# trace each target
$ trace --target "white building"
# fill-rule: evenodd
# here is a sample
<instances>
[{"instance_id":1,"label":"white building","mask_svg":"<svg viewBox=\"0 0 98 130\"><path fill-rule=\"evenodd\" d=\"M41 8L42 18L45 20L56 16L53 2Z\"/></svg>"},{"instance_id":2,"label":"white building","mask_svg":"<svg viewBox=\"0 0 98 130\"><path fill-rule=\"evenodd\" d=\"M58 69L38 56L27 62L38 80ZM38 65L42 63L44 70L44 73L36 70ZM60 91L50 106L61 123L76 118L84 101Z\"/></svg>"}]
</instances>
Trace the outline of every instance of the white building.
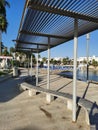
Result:
<instances>
[{"instance_id":1,"label":"white building","mask_svg":"<svg viewBox=\"0 0 98 130\"><path fill-rule=\"evenodd\" d=\"M80 57L76 60L80 63L84 63L82 62L87 61L87 57ZM91 61L94 60L98 62L98 56L97 58L94 54L94 56L88 58L89 62L93 62Z\"/></svg>"},{"instance_id":2,"label":"white building","mask_svg":"<svg viewBox=\"0 0 98 130\"><path fill-rule=\"evenodd\" d=\"M12 60L14 58L11 56L0 56L0 68L8 68L8 60Z\"/></svg>"},{"instance_id":3,"label":"white building","mask_svg":"<svg viewBox=\"0 0 98 130\"><path fill-rule=\"evenodd\" d=\"M62 61L64 59L61 57L54 57L53 59L57 61Z\"/></svg>"}]
</instances>

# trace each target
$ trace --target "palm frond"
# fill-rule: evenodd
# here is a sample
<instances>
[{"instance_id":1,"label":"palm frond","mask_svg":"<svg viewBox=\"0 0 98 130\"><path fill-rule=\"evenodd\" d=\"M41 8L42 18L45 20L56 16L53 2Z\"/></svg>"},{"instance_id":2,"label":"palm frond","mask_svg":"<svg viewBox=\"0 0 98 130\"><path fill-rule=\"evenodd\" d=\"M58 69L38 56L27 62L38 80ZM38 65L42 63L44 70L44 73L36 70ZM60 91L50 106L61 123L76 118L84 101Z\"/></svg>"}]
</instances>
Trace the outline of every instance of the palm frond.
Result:
<instances>
[{"instance_id":1,"label":"palm frond","mask_svg":"<svg viewBox=\"0 0 98 130\"><path fill-rule=\"evenodd\" d=\"M0 30L1 28L2 32L6 32L6 31L8 24L6 17L0 16Z\"/></svg>"},{"instance_id":2,"label":"palm frond","mask_svg":"<svg viewBox=\"0 0 98 130\"><path fill-rule=\"evenodd\" d=\"M6 0L0 0L0 6L6 7L6 6L10 8L10 5L8 1Z\"/></svg>"},{"instance_id":3,"label":"palm frond","mask_svg":"<svg viewBox=\"0 0 98 130\"><path fill-rule=\"evenodd\" d=\"M6 32L8 24L6 17L6 6L10 7L10 5L7 0L0 0L0 30L1 28L2 32Z\"/></svg>"}]
</instances>

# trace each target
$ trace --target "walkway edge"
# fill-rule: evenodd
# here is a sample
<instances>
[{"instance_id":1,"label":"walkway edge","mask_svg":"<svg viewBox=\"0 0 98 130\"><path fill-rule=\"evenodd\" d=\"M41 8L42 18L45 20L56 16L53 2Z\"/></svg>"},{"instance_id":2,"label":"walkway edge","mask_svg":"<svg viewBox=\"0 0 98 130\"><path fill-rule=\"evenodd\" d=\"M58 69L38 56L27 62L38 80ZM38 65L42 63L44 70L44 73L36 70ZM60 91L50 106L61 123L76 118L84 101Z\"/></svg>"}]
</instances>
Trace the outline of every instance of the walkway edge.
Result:
<instances>
[{"instance_id":1,"label":"walkway edge","mask_svg":"<svg viewBox=\"0 0 98 130\"><path fill-rule=\"evenodd\" d=\"M9 74L5 76L1 78L0 79L0 83L12 77L12 74Z\"/></svg>"}]
</instances>

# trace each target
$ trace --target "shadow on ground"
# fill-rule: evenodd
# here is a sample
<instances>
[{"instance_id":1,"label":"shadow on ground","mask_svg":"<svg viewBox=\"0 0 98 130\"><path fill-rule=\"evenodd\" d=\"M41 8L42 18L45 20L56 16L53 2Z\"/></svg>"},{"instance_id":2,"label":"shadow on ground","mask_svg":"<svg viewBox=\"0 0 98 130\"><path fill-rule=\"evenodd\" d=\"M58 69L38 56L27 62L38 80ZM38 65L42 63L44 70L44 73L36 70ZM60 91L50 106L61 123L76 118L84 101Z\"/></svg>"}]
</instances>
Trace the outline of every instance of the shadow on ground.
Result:
<instances>
[{"instance_id":1,"label":"shadow on ground","mask_svg":"<svg viewBox=\"0 0 98 130\"><path fill-rule=\"evenodd\" d=\"M18 78L11 78L7 80L0 83L0 102L6 102L14 98L20 94L21 92L19 88L19 85L22 81L22 79L17 77Z\"/></svg>"},{"instance_id":2,"label":"shadow on ground","mask_svg":"<svg viewBox=\"0 0 98 130\"><path fill-rule=\"evenodd\" d=\"M63 77L73 79L73 77L72 72L67 71L69 72L68 73L64 71L61 72L57 74Z\"/></svg>"},{"instance_id":3,"label":"shadow on ground","mask_svg":"<svg viewBox=\"0 0 98 130\"><path fill-rule=\"evenodd\" d=\"M41 128L38 128L34 126L35 127L30 127L20 128L14 129L17 130L41 130Z\"/></svg>"},{"instance_id":4,"label":"shadow on ground","mask_svg":"<svg viewBox=\"0 0 98 130\"><path fill-rule=\"evenodd\" d=\"M89 116L90 121L90 125L91 129L96 130L98 130L98 106L95 101L90 109ZM86 94L88 90L90 84L89 82L86 88L82 97L83 98L85 99ZM80 110L81 110L81 108L79 105L77 112L77 118L78 118ZM79 101L79 98L78 99Z\"/></svg>"},{"instance_id":5,"label":"shadow on ground","mask_svg":"<svg viewBox=\"0 0 98 130\"><path fill-rule=\"evenodd\" d=\"M91 127L92 127L96 128L93 130L98 130L98 104L97 106L96 101L93 105L89 114Z\"/></svg>"},{"instance_id":6,"label":"shadow on ground","mask_svg":"<svg viewBox=\"0 0 98 130\"><path fill-rule=\"evenodd\" d=\"M29 78L25 81L28 83L36 86L36 78L34 76L33 78ZM47 80L45 79L44 81L44 77L40 77L39 76L38 81L40 84L41 82L40 87L44 85L47 85ZM61 80L60 77L61 76L54 78L50 79L50 81L51 83L56 81Z\"/></svg>"}]
</instances>

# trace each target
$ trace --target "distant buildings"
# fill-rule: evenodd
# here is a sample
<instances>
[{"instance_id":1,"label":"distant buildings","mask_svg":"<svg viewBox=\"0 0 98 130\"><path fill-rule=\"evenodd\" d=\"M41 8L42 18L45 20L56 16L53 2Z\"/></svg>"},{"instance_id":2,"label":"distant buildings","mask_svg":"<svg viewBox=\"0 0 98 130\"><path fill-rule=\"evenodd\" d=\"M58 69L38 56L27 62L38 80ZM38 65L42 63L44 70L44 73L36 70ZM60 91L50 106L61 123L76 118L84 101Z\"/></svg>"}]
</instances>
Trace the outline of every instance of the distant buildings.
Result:
<instances>
[{"instance_id":1,"label":"distant buildings","mask_svg":"<svg viewBox=\"0 0 98 130\"><path fill-rule=\"evenodd\" d=\"M57 61L63 61L63 57L54 57L53 59Z\"/></svg>"},{"instance_id":2,"label":"distant buildings","mask_svg":"<svg viewBox=\"0 0 98 130\"><path fill-rule=\"evenodd\" d=\"M79 57L77 60L78 64L87 64L87 57ZM61 61L62 66L64 61L62 60L65 58L61 57L55 57L53 58L52 58L49 60L53 59L51 60L57 61ZM88 59L91 64L93 60L94 60L98 62L98 57L94 55L94 56L89 57ZM69 57L69 62L70 60L69 64L73 64L73 59L70 59ZM43 61L43 58L39 58L39 61ZM66 56L65 59L67 58ZM46 60L47 62L47 57ZM45 61L45 63L46 63L46 62Z\"/></svg>"},{"instance_id":3,"label":"distant buildings","mask_svg":"<svg viewBox=\"0 0 98 130\"><path fill-rule=\"evenodd\" d=\"M82 63L86 62L87 61L87 57L79 57L77 60L79 64ZM88 59L91 64L93 60L94 60L98 62L98 57L94 56L90 57Z\"/></svg>"},{"instance_id":4,"label":"distant buildings","mask_svg":"<svg viewBox=\"0 0 98 130\"><path fill-rule=\"evenodd\" d=\"M9 64L8 66L8 61L13 59L13 57L11 56L0 56L0 69L3 68L8 68Z\"/></svg>"}]
</instances>

